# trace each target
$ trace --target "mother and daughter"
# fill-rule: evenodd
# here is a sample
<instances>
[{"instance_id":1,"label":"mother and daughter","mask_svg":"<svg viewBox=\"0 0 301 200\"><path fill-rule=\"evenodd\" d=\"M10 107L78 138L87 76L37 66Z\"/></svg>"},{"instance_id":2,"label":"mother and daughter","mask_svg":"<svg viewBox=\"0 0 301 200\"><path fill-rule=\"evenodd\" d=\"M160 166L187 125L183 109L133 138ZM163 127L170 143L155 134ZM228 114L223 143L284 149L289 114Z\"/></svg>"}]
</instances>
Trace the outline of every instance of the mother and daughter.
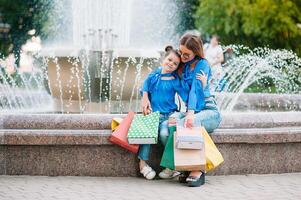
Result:
<instances>
[{"instance_id":1,"label":"mother and daughter","mask_svg":"<svg viewBox=\"0 0 301 200\"><path fill-rule=\"evenodd\" d=\"M159 138L162 144L165 145L169 134L168 129L168 123L172 121L189 128L195 126L204 126L206 130L210 133L219 126L221 119L214 97L210 93L210 87L211 69L209 64L204 57L203 44L201 38L195 34L186 33L181 37L178 51L169 46L165 49L166 52L160 67L151 72L144 82L142 90L143 92L142 103L143 113L147 114L153 111L160 111ZM205 173L198 171L185 172L181 173L166 168L158 174L160 178L172 178L179 175L179 182L186 183L191 187L196 187L205 183ZM157 174L146 162L149 158L151 145L140 145L138 154L140 173L147 179L153 179ZM175 96L176 92L186 104L187 109L185 113L178 112L178 108L175 102Z\"/></svg>"}]
</instances>

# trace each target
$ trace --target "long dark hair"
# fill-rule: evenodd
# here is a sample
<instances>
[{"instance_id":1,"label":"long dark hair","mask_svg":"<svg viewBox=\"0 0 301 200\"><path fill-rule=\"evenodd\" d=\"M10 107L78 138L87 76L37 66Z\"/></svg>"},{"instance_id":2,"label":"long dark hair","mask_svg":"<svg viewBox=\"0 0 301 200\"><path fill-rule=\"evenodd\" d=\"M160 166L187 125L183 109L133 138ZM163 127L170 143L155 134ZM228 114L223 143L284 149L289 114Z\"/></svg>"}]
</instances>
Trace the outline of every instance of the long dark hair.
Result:
<instances>
[{"instance_id":1,"label":"long dark hair","mask_svg":"<svg viewBox=\"0 0 301 200\"><path fill-rule=\"evenodd\" d=\"M196 35L190 33L186 33L181 37L180 41L180 45L182 45L189 49L190 50L197 56L200 58L204 59L205 58L204 53L203 47L203 43L200 37Z\"/></svg>"}]
</instances>

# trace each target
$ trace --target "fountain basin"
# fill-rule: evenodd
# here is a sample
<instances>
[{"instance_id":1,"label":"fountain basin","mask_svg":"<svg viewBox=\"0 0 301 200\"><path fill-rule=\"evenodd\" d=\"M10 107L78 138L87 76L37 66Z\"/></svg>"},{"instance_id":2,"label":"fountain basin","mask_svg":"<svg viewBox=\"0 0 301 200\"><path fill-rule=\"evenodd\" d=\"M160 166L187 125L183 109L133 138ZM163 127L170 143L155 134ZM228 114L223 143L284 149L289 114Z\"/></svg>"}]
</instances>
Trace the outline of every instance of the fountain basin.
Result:
<instances>
[{"instance_id":1,"label":"fountain basin","mask_svg":"<svg viewBox=\"0 0 301 200\"><path fill-rule=\"evenodd\" d=\"M111 101L118 101L119 107L119 113L125 106L122 101L130 101L139 99L139 89L148 73L153 69L148 66L158 66L158 60L160 56L159 51L153 50L125 49L118 49L102 51L84 51L86 50L77 51L72 48L62 49L44 50L42 54L46 59L48 79L46 82L55 103L55 108L54 112L78 113L83 112L110 112L109 108ZM126 107L125 111L130 109ZM96 103L102 104L97 105Z\"/></svg>"}]
</instances>

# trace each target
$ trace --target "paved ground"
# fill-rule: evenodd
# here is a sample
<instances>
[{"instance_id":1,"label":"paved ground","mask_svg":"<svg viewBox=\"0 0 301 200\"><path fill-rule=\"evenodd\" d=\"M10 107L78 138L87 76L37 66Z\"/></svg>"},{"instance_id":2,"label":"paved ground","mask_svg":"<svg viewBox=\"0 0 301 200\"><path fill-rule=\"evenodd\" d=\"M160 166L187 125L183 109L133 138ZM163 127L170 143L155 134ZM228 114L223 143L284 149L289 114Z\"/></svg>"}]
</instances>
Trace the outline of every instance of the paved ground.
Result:
<instances>
[{"instance_id":1,"label":"paved ground","mask_svg":"<svg viewBox=\"0 0 301 200\"><path fill-rule=\"evenodd\" d=\"M134 200L147 199L162 200L160 199L185 200L199 199L201 200L208 199L212 200L219 199L224 199L228 200L237 199L261 199L268 200L270 199L301 200L301 173L290 173L292 174L270 175L227 176L211 176L207 177L206 184L198 188L190 188L180 184L175 180L160 180L148 181L141 178L117 178L95 177L51 177L29 176L0 176L0 200L27 200L43 199L47 200L54 199L59 200L63 199L82 200L104 199L108 200L115 199L127 199Z\"/></svg>"}]
</instances>

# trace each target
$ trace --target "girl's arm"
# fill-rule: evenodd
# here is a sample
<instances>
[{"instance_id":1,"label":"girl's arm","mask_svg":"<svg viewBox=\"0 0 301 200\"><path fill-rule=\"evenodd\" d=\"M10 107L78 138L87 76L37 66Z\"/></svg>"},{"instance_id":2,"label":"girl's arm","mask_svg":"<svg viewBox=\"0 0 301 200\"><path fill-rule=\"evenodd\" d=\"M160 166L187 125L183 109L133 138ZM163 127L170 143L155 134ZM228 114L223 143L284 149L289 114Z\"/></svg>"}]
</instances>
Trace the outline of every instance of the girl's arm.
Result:
<instances>
[{"instance_id":1,"label":"girl's arm","mask_svg":"<svg viewBox=\"0 0 301 200\"><path fill-rule=\"evenodd\" d=\"M205 89L205 88L207 84L207 77L208 77L201 69L201 73L197 73L196 78L201 81L203 89Z\"/></svg>"},{"instance_id":2,"label":"girl's arm","mask_svg":"<svg viewBox=\"0 0 301 200\"><path fill-rule=\"evenodd\" d=\"M148 92L143 91L145 92L143 92L142 101L142 111L144 115L146 115L150 113L152 111L151 104L148 97Z\"/></svg>"},{"instance_id":3,"label":"girl's arm","mask_svg":"<svg viewBox=\"0 0 301 200\"><path fill-rule=\"evenodd\" d=\"M142 92L142 102L141 100L142 113L145 115L149 114L152 110L151 105L149 98L150 88L150 81L152 76L152 72L151 74L149 74L147 78L145 80L143 84L141 92Z\"/></svg>"}]
</instances>

